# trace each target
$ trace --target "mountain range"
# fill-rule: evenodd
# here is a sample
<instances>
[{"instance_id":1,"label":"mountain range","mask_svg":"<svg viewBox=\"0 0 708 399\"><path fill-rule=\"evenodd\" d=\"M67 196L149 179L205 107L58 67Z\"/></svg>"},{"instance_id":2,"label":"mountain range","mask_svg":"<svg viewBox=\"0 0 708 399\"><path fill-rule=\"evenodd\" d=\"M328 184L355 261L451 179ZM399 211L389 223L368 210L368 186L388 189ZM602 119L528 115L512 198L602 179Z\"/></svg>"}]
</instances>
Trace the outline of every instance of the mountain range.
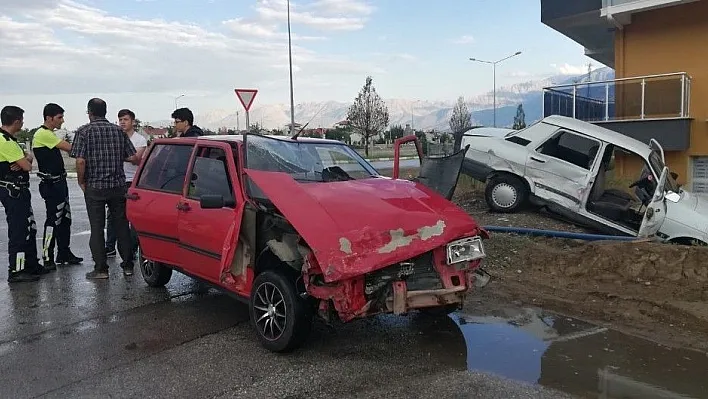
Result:
<instances>
[{"instance_id":1,"label":"mountain range","mask_svg":"<svg viewBox=\"0 0 708 399\"><path fill-rule=\"evenodd\" d=\"M523 105L526 123L530 124L542 118L543 88L550 86L584 82L588 81L588 74L574 76L564 75L551 76L543 79L529 81L498 88L496 94L497 107L496 112L497 127L511 127L519 103ZM456 100L444 101L434 101L399 99L384 99L388 108L391 125L399 124L403 126L410 124L414 129L426 130L449 131L449 119ZM295 122L302 124L309 122L308 128L330 127L346 118L347 112L351 103L326 101L301 103L295 105ZM283 129L290 121L290 109L288 104L266 104L252 107L250 114L250 124L259 123L264 129ZM215 131L221 128L245 128L245 117L243 112L236 113L232 110L217 110L195 115L195 124L203 128ZM470 111L473 125L492 126L494 118L493 101L492 91L465 100ZM609 80L614 78L614 71L610 68L604 67L591 72L589 81ZM153 126L167 125L168 121L149 122Z\"/></svg>"}]
</instances>

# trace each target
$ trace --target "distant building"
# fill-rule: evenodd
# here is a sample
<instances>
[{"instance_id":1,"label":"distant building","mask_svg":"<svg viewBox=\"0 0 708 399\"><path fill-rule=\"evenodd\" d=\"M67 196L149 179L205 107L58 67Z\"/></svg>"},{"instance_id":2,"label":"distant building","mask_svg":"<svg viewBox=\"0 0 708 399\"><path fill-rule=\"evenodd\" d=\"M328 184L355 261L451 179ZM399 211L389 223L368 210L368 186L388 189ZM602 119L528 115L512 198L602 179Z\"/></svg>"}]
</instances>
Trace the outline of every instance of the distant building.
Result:
<instances>
[{"instance_id":1,"label":"distant building","mask_svg":"<svg viewBox=\"0 0 708 399\"><path fill-rule=\"evenodd\" d=\"M167 137L169 133L168 128L156 128L149 126L147 126L142 129L143 131L144 137L145 135L147 139L162 138Z\"/></svg>"},{"instance_id":2,"label":"distant building","mask_svg":"<svg viewBox=\"0 0 708 399\"><path fill-rule=\"evenodd\" d=\"M708 59L705 55L706 39L708 35L708 0L650 0L638 1L616 0L541 0L541 21L584 47L587 56L615 70L615 79L593 83L581 82L574 84L544 88L543 115L563 115L594 123L647 143L654 137L665 150L668 167L679 174L679 182L694 192L708 193ZM617 169L623 175L634 176L639 165L624 165L619 161Z\"/></svg>"}]
</instances>

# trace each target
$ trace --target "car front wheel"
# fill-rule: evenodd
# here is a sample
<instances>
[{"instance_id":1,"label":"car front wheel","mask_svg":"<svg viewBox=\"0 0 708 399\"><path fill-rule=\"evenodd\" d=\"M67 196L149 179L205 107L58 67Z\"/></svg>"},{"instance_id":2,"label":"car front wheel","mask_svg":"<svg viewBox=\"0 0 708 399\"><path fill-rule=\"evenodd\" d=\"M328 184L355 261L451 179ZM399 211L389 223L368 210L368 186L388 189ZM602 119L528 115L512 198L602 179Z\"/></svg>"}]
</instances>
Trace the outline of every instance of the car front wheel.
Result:
<instances>
[{"instance_id":1,"label":"car front wheel","mask_svg":"<svg viewBox=\"0 0 708 399\"><path fill-rule=\"evenodd\" d=\"M517 211L527 199L528 191L524 183L519 179L512 176L504 175L493 177L487 184L485 190L485 199L488 205L493 211L500 212L509 213Z\"/></svg>"},{"instance_id":2,"label":"car front wheel","mask_svg":"<svg viewBox=\"0 0 708 399\"><path fill-rule=\"evenodd\" d=\"M171 278L172 274L172 269L158 262L156 262L143 258L141 249L138 246L137 256L143 278L148 285L152 287L161 287L167 284Z\"/></svg>"},{"instance_id":3,"label":"car front wheel","mask_svg":"<svg viewBox=\"0 0 708 399\"><path fill-rule=\"evenodd\" d=\"M255 330L262 345L267 349L274 352L287 352L295 349L302 345L309 335L312 323L312 313L306 300L298 295L294 281L283 273L273 270L266 270L258 275L254 281L249 303L251 323Z\"/></svg>"}]
</instances>

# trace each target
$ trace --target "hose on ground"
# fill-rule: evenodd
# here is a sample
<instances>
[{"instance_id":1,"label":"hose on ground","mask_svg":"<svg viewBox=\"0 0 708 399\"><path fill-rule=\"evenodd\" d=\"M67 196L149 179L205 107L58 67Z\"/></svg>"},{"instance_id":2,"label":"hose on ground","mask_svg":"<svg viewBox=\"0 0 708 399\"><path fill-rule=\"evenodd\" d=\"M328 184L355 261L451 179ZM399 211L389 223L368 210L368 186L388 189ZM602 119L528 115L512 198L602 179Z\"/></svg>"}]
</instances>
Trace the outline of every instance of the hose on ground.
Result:
<instances>
[{"instance_id":1,"label":"hose on ground","mask_svg":"<svg viewBox=\"0 0 708 399\"><path fill-rule=\"evenodd\" d=\"M512 227L500 226L483 226L483 228L489 232L511 233L525 235L555 238L559 238L576 239L588 241L600 241L604 240L609 241L635 241L639 238L631 236L618 236L580 233L576 233L564 231L545 230L539 229Z\"/></svg>"}]
</instances>

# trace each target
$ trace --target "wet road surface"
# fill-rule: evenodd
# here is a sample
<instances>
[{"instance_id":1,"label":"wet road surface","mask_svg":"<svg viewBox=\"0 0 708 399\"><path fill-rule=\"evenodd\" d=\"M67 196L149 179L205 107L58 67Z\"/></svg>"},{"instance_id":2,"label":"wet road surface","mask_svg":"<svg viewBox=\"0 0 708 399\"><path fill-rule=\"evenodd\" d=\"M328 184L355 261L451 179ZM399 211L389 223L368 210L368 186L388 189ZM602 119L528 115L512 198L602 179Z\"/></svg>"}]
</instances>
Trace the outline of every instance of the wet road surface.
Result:
<instances>
[{"instance_id":1,"label":"wet road surface","mask_svg":"<svg viewBox=\"0 0 708 399\"><path fill-rule=\"evenodd\" d=\"M331 327L318 323L304 349L288 355L271 354L260 347L248 322L247 308L232 298L175 272L167 287L153 290L145 285L139 273L127 279L121 275L114 258L109 281L88 281L83 278L93 263L63 267L35 283L7 286L5 267L0 272L0 398L137 397L193 398L197 397L238 398L403 397L556 398L571 397L561 391L580 397L655 398L708 397L708 358L702 354L669 349L574 320L531 309L505 308L486 314L475 314L469 310L438 319L415 314L402 317L382 316ZM90 260L85 208L75 181L71 181L74 222L72 246L78 255ZM35 216L40 227L44 220L43 205L33 183ZM0 259L6 259L6 225L0 224Z\"/></svg>"}]
</instances>

